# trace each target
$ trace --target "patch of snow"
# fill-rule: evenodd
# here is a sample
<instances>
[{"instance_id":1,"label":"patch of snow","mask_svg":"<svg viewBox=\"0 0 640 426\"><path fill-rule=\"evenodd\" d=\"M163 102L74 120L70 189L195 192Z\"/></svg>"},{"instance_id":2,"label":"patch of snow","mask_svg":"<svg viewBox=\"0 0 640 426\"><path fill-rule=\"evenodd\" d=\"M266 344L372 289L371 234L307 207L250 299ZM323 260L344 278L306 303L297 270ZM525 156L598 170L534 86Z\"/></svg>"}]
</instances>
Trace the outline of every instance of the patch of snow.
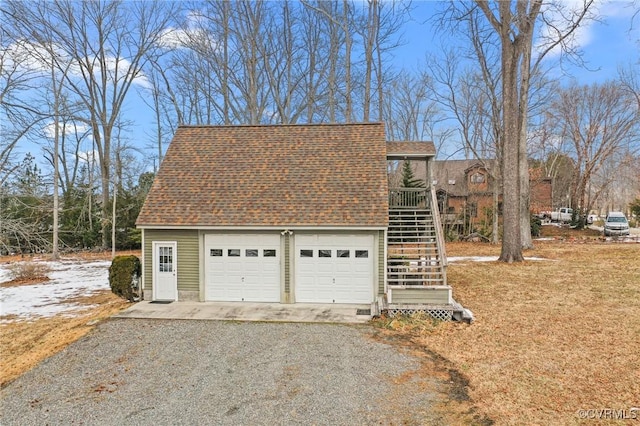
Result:
<instances>
[{"instance_id":1,"label":"patch of snow","mask_svg":"<svg viewBox=\"0 0 640 426\"><path fill-rule=\"evenodd\" d=\"M11 277L10 271L5 267L2 266L4 265L0 265L0 283L4 283L10 281Z\"/></svg>"},{"instance_id":2,"label":"patch of snow","mask_svg":"<svg viewBox=\"0 0 640 426\"><path fill-rule=\"evenodd\" d=\"M1 322L32 320L44 317L51 317L59 314L74 315L80 310L88 309L90 307L67 301L77 297L89 296L97 292L110 289L108 279L108 269L111 263L110 261L92 261L88 262L80 261L61 260L56 262L42 262L51 270L47 275L51 280L41 284L0 288L0 316L11 316ZM0 265L0 277L4 277L7 270L7 265Z\"/></svg>"},{"instance_id":3,"label":"patch of snow","mask_svg":"<svg viewBox=\"0 0 640 426\"><path fill-rule=\"evenodd\" d=\"M465 262L493 262L498 260L499 256L460 256L458 257L447 257L448 263ZM525 260L536 261L544 261L549 259L534 257L525 257Z\"/></svg>"},{"instance_id":4,"label":"patch of snow","mask_svg":"<svg viewBox=\"0 0 640 426\"><path fill-rule=\"evenodd\" d=\"M496 261L498 260L498 256L463 256L461 257L447 257L448 264L449 263L462 262L466 261L479 262L489 262Z\"/></svg>"}]
</instances>

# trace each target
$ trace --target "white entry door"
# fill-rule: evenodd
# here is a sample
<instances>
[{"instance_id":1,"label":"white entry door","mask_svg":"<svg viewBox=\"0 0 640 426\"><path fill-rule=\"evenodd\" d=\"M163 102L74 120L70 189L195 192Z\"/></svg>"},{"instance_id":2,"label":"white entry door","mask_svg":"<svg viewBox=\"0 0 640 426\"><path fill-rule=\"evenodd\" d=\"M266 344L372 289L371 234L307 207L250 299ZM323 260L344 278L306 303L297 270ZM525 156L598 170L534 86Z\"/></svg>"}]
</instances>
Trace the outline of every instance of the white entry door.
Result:
<instances>
[{"instance_id":1,"label":"white entry door","mask_svg":"<svg viewBox=\"0 0 640 426\"><path fill-rule=\"evenodd\" d=\"M153 300L166 301L173 301L177 300L177 244L174 240L173 242L153 242L153 259L152 263L153 271Z\"/></svg>"},{"instance_id":2,"label":"white entry door","mask_svg":"<svg viewBox=\"0 0 640 426\"><path fill-rule=\"evenodd\" d=\"M336 235L296 234L295 239L295 302L310 303L371 303L374 299L374 240L372 235Z\"/></svg>"},{"instance_id":3,"label":"white entry door","mask_svg":"<svg viewBox=\"0 0 640 426\"><path fill-rule=\"evenodd\" d=\"M205 296L208 301L280 302L280 234L249 234L211 234L205 235Z\"/></svg>"}]
</instances>

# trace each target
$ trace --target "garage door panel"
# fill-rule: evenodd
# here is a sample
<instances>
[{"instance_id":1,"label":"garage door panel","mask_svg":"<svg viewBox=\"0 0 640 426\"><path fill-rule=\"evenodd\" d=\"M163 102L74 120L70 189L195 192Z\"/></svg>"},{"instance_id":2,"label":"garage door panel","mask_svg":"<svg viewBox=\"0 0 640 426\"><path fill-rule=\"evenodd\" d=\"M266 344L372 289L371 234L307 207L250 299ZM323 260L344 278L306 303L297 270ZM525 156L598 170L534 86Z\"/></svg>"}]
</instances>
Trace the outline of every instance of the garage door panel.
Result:
<instances>
[{"instance_id":1,"label":"garage door panel","mask_svg":"<svg viewBox=\"0 0 640 426\"><path fill-rule=\"evenodd\" d=\"M264 264L262 269L264 273L271 274L279 274L279 264L272 264L268 263L270 264Z\"/></svg>"},{"instance_id":2,"label":"garage door panel","mask_svg":"<svg viewBox=\"0 0 640 426\"><path fill-rule=\"evenodd\" d=\"M335 270L337 273L344 274L352 272L352 263L350 262L346 262L338 260L335 265Z\"/></svg>"},{"instance_id":3,"label":"garage door panel","mask_svg":"<svg viewBox=\"0 0 640 426\"><path fill-rule=\"evenodd\" d=\"M295 264L296 273L295 290L295 296L296 302L309 303L369 303L373 301L373 256L372 256L374 240L372 236L366 235L321 235L299 234L295 236L296 251ZM301 256L304 250L306 256Z\"/></svg>"},{"instance_id":4,"label":"garage door panel","mask_svg":"<svg viewBox=\"0 0 640 426\"><path fill-rule=\"evenodd\" d=\"M223 301L280 302L280 234L207 234L205 238L205 255L206 270L205 283L205 300Z\"/></svg>"},{"instance_id":5,"label":"garage door panel","mask_svg":"<svg viewBox=\"0 0 640 426\"><path fill-rule=\"evenodd\" d=\"M242 270L246 273L259 273L261 270L261 266L259 262L254 261L250 261L248 260L243 266Z\"/></svg>"},{"instance_id":6,"label":"garage door panel","mask_svg":"<svg viewBox=\"0 0 640 426\"><path fill-rule=\"evenodd\" d=\"M358 273L361 274L368 274L370 269L370 267L369 262L354 262L353 266L353 270Z\"/></svg>"}]
</instances>

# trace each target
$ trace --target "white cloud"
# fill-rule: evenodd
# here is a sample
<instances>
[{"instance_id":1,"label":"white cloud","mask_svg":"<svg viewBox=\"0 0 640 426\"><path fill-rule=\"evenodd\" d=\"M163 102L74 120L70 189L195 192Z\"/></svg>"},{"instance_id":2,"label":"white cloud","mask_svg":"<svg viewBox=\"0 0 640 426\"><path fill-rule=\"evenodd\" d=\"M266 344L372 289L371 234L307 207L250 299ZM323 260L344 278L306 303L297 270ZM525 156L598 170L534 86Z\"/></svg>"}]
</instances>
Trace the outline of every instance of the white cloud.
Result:
<instances>
[{"instance_id":1,"label":"white cloud","mask_svg":"<svg viewBox=\"0 0 640 426\"><path fill-rule=\"evenodd\" d=\"M611 0L604 3L604 7L600 8L599 13L600 11L601 16L616 18L627 18L631 19L635 16L638 10L638 5L637 0Z\"/></svg>"},{"instance_id":2,"label":"white cloud","mask_svg":"<svg viewBox=\"0 0 640 426\"><path fill-rule=\"evenodd\" d=\"M58 127L60 134L73 135L81 135L89 130L89 126L83 123L69 122L64 125L62 123L58 123ZM55 122L51 122L46 125L44 129L45 135L49 138L53 139L55 135Z\"/></svg>"},{"instance_id":3,"label":"white cloud","mask_svg":"<svg viewBox=\"0 0 640 426\"><path fill-rule=\"evenodd\" d=\"M69 57L60 47L53 45L49 47L43 46L28 40L19 40L8 46L5 61L7 61L5 66L9 68L15 65L25 71L30 71L45 77L50 76L52 65L56 65L60 68L66 68L72 77L82 77L81 65L78 61ZM117 58L113 56L107 56L105 62L107 73L112 81L117 80L122 80L131 71L131 64L129 60L125 58ZM133 84L146 88L152 87L145 75L140 70L133 80ZM97 64L93 70L94 74L99 76L101 71L100 62L90 59L83 62Z\"/></svg>"},{"instance_id":4,"label":"white cloud","mask_svg":"<svg viewBox=\"0 0 640 426\"><path fill-rule=\"evenodd\" d=\"M132 66L129 60L122 58L116 58L111 56L106 58L105 63L108 75L112 81L117 80L121 80L124 78L129 78L132 70ZM151 88L151 84L142 71L140 70L133 78L133 84L146 88ZM94 70L94 74L100 77L101 69L99 65Z\"/></svg>"},{"instance_id":5,"label":"white cloud","mask_svg":"<svg viewBox=\"0 0 640 426\"><path fill-rule=\"evenodd\" d=\"M536 50L540 53L544 52L548 47L558 40L560 36L565 34L569 31L573 21L578 17L584 6L583 1L575 0L567 1L546 3L546 7L542 12L544 22L535 43ZM589 44L593 38L593 29L594 21L586 17L582 21L578 28L572 32L570 36L566 38L565 43L568 49L580 49ZM556 46L547 55L548 57L559 56L562 52L562 46ZM589 12L596 15L600 12L594 9Z\"/></svg>"},{"instance_id":6,"label":"white cloud","mask_svg":"<svg viewBox=\"0 0 640 426\"><path fill-rule=\"evenodd\" d=\"M162 32L159 38L159 44L161 48L175 49L183 47L189 44L190 34L186 31L182 29L168 28Z\"/></svg>"},{"instance_id":7,"label":"white cloud","mask_svg":"<svg viewBox=\"0 0 640 426\"><path fill-rule=\"evenodd\" d=\"M640 21L634 26L632 20L635 16L638 22L638 0L611 0L609 1L601 1L590 7L589 11L579 26L566 41L568 49L583 49L591 44L595 39L595 30L598 25L628 25L629 39L640 39ZM540 53L553 41L558 39L558 33L565 33L571 23L578 15L584 6L584 0L569 0L547 3L547 9L542 11L547 24L541 29L536 41L536 50ZM557 46L548 53L548 57L559 56L562 52L561 46Z\"/></svg>"},{"instance_id":8,"label":"white cloud","mask_svg":"<svg viewBox=\"0 0 640 426\"><path fill-rule=\"evenodd\" d=\"M6 59L9 66L15 66L25 71L29 71L45 75L49 75L53 66L57 64L64 67L69 65L71 72L77 72L77 68L69 64L69 59L65 57L64 52L55 45L48 48L40 44L27 40L18 40L9 45L6 50Z\"/></svg>"},{"instance_id":9,"label":"white cloud","mask_svg":"<svg viewBox=\"0 0 640 426\"><path fill-rule=\"evenodd\" d=\"M176 49L190 47L205 52L211 52L217 49L217 44L212 34L205 29L191 26L187 30L171 28L164 31L159 40L160 47L167 49Z\"/></svg>"},{"instance_id":10,"label":"white cloud","mask_svg":"<svg viewBox=\"0 0 640 426\"><path fill-rule=\"evenodd\" d=\"M96 150L93 150L89 151L79 152L77 156L79 160L89 164L97 162L98 158L98 154Z\"/></svg>"}]
</instances>

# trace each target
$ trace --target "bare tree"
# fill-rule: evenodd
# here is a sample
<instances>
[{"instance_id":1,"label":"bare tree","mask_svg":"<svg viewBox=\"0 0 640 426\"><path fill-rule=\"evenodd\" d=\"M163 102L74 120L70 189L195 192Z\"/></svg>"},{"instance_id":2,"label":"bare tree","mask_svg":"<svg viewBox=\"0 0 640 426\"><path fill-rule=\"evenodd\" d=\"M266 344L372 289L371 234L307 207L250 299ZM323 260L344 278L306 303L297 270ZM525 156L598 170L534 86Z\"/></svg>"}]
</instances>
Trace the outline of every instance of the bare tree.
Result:
<instances>
[{"instance_id":1,"label":"bare tree","mask_svg":"<svg viewBox=\"0 0 640 426\"><path fill-rule=\"evenodd\" d=\"M14 18L19 20L24 30L42 44L55 45L59 56L72 63L73 73L68 73L65 79L68 87L72 89L84 105L88 113L100 166L103 223L102 228L102 244L106 248L108 239L107 226L110 175L111 176L111 149L114 127L132 85L143 82L142 70L149 52L158 47L158 41L166 26L171 3L142 2L130 3L125 9L119 1L103 2L75 2L62 0L49 3L36 3L8 2ZM49 40L42 39L45 35L50 36Z\"/></svg>"},{"instance_id":2,"label":"bare tree","mask_svg":"<svg viewBox=\"0 0 640 426\"><path fill-rule=\"evenodd\" d=\"M496 70L498 65L491 38L487 38L479 31L477 18L470 14L468 20L472 56L479 64L479 71L470 68L462 69L460 54L452 50L446 52L444 60L430 59L428 66L433 77L435 100L442 106L443 110L450 111L450 118L457 124L458 132L466 158L475 158L482 163L489 174L493 196L492 221L492 242L497 244L499 240L499 197L501 190L501 156L502 128L500 124L502 109L499 100L500 75Z\"/></svg>"},{"instance_id":3,"label":"bare tree","mask_svg":"<svg viewBox=\"0 0 640 426\"><path fill-rule=\"evenodd\" d=\"M640 73L637 66L630 65L626 67L620 67L618 71L619 75L619 79L622 87L635 101L639 110L640 108Z\"/></svg>"},{"instance_id":4,"label":"bare tree","mask_svg":"<svg viewBox=\"0 0 640 426\"><path fill-rule=\"evenodd\" d=\"M442 119L437 105L432 99L430 88L430 77L425 73L413 75L403 73L390 82L384 94L384 110L383 115L386 125L388 138L399 141L422 140L432 136L435 124Z\"/></svg>"},{"instance_id":5,"label":"bare tree","mask_svg":"<svg viewBox=\"0 0 640 426\"><path fill-rule=\"evenodd\" d=\"M640 114L633 97L617 81L587 86L572 86L559 92L558 100L552 105L551 111L559 127L558 133L571 147L570 153L574 157L576 165L574 169L574 186L571 193L572 205L587 213L603 191L610 184L616 173L609 174L610 179L602 181L591 197L590 185L594 176L598 173L605 163L618 156L640 149L637 140L639 133Z\"/></svg>"},{"instance_id":6,"label":"bare tree","mask_svg":"<svg viewBox=\"0 0 640 426\"><path fill-rule=\"evenodd\" d=\"M356 33L361 37L362 63L363 68L354 82L354 86L362 89L362 120L366 122L370 121L372 112L376 113L376 120L382 120L384 99L384 85L392 80L387 78L391 70L385 69L384 58L386 53L399 45L398 35L409 14L410 4L395 1L385 2L378 0L367 0L366 9L355 9L353 15L355 23Z\"/></svg>"},{"instance_id":7,"label":"bare tree","mask_svg":"<svg viewBox=\"0 0 640 426\"><path fill-rule=\"evenodd\" d=\"M25 42L16 38L13 32L14 28L11 14L2 10L2 27L0 34L0 130L1 135L0 140L0 188L6 181L19 165L13 158L14 149L18 144L34 127L47 118L41 115L36 107L30 104L27 98L29 91L36 87L36 80L39 76L38 72L26 65L29 61L29 48L24 46Z\"/></svg>"},{"instance_id":8,"label":"bare tree","mask_svg":"<svg viewBox=\"0 0 640 426\"><path fill-rule=\"evenodd\" d=\"M515 0L492 3L478 0L471 5L467 3L454 3L449 5L444 20L463 21L477 9L488 25L489 34L483 25L482 31L489 36L493 36L500 49L500 101L502 112L500 123L503 140L501 147L503 190L503 236L500 260L506 262L523 261L522 248L530 245L529 214L529 183L527 153L527 139L530 81L544 57L554 49L571 47L568 41L586 16L592 1L586 0L577 9L572 5L566 6L561 3L551 3L543 10L543 0ZM533 61L533 42L537 21L543 24L536 57Z\"/></svg>"}]
</instances>

